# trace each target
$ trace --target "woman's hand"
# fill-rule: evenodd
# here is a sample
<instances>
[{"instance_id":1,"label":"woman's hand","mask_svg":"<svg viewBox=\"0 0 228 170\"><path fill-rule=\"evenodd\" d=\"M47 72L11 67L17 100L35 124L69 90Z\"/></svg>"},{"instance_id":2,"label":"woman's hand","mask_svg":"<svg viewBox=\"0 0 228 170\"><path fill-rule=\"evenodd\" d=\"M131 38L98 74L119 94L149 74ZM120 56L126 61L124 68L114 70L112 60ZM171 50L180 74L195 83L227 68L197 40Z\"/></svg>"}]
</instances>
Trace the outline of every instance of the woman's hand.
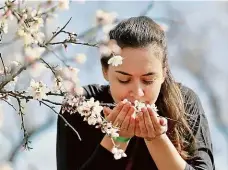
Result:
<instances>
[{"instance_id":1,"label":"woman's hand","mask_svg":"<svg viewBox=\"0 0 228 170\"><path fill-rule=\"evenodd\" d=\"M133 114L135 110L133 106L132 106L130 102L126 102L122 101L117 104L117 105L113 110L107 107L104 107L104 114L107 120L113 124L114 126L118 126L120 129L119 134L121 137L130 138L134 136L135 128L135 120L136 119L132 118L132 114Z\"/></svg>"},{"instance_id":2,"label":"woman's hand","mask_svg":"<svg viewBox=\"0 0 228 170\"><path fill-rule=\"evenodd\" d=\"M167 132L168 127L167 123L167 119L158 117L158 114L148 107L149 108L143 108L141 112L137 114L136 119L136 128L135 135L139 137L141 137L149 141L150 141L163 134Z\"/></svg>"}]
</instances>

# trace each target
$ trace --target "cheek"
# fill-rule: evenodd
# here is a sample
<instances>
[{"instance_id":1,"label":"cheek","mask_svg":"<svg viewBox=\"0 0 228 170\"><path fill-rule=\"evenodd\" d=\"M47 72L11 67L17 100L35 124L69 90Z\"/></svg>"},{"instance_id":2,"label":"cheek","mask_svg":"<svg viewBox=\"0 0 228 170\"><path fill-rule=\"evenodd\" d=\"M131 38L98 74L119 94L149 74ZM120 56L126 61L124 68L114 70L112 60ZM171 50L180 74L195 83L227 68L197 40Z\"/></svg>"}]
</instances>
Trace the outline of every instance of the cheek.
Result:
<instances>
[{"instance_id":1,"label":"cheek","mask_svg":"<svg viewBox=\"0 0 228 170\"><path fill-rule=\"evenodd\" d=\"M145 93L145 97L148 102L152 104L153 103L155 103L159 95L161 87L161 86L160 82L159 84L154 84L153 86L146 88Z\"/></svg>"},{"instance_id":2,"label":"cheek","mask_svg":"<svg viewBox=\"0 0 228 170\"><path fill-rule=\"evenodd\" d=\"M112 82L110 82L110 89L112 97L117 104L119 102L126 98L127 94L128 94L128 90L127 86L124 86L119 83L116 81Z\"/></svg>"}]
</instances>

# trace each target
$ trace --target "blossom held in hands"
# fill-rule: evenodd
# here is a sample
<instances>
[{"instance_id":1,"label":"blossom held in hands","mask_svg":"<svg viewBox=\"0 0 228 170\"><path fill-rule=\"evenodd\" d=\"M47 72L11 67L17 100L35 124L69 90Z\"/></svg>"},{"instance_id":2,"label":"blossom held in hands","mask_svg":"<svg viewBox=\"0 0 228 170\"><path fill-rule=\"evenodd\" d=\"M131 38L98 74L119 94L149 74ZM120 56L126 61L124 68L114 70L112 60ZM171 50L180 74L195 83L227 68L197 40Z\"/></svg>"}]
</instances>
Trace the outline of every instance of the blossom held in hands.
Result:
<instances>
[{"instance_id":1,"label":"blossom held in hands","mask_svg":"<svg viewBox=\"0 0 228 170\"><path fill-rule=\"evenodd\" d=\"M134 119L136 117L137 113L141 112L141 109L145 107L150 108L155 112L159 111L158 110L156 105L154 104L150 104L152 105L148 104L146 106L146 104L137 100L135 100L134 103L135 111L132 116Z\"/></svg>"}]
</instances>

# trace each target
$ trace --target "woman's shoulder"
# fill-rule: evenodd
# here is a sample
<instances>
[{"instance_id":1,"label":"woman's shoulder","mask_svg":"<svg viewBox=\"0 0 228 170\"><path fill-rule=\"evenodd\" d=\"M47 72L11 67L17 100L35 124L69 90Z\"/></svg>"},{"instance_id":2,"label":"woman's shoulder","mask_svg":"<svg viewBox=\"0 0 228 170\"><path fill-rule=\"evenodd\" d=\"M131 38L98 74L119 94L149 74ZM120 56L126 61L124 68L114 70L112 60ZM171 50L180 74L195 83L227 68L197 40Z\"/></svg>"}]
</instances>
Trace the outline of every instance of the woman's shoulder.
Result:
<instances>
[{"instance_id":1,"label":"woman's shoulder","mask_svg":"<svg viewBox=\"0 0 228 170\"><path fill-rule=\"evenodd\" d=\"M180 88L184 103L184 104L186 108L186 109L190 109L194 107L198 107L198 109L203 110L201 102L199 97L197 93L192 89L191 88L180 83L178 83L179 87Z\"/></svg>"},{"instance_id":2,"label":"woman's shoulder","mask_svg":"<svg viewBox=\"0 0 228 170\"><path fill-rule=\"evenodd\" d=\"M88 99L93 97L94 99L99 101L101 102L112 103L113 101L113 100L110 93L110 86L108 85L91 84L90 84L83 86L84 92L84 96Z\"/></svg>"},{"instance_id":3,"label":"woman's shoulder","mask_svg":"<svg viewBox=\"0 0 228 170\"><path fill-rule=\"evenodd\" d=\"M208 129L208 121L206 115L199 97L195 91L188 87L183 85L179 85L181 86L180 88L183 96L185 109L185 113L187 118L187 120L190 125L190 127L194 128L193 131L195 133L200 129L198 128Z\"/></svg>"}]
</instances>

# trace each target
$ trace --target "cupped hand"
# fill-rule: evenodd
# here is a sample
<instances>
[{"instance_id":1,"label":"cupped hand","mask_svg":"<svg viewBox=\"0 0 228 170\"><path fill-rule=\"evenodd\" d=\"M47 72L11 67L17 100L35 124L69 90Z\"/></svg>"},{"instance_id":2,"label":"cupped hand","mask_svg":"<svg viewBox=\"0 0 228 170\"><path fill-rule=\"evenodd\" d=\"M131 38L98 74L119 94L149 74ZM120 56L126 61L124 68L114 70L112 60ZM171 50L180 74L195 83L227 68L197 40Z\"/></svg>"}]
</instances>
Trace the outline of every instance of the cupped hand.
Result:
<instances>
[{"instance_id":1,"label":"cupped hand","mask_svg":"<svg viewBox=\"0 0 228 170\"><path fill-rule=\"evenodd\" d=\"M149 141L150 141L163 134L167 132L168 126L167 119L166 119L162 117L158 117L158 114L155 112L149 107L144 107L141 112L138 113L136 117L136 126L135 135L139 137L141 137Z\"/></svg>"},{"instance_id":2,"label":"cupped hand","mask_svg":"<svg viewBox=\"0 0 228 170\"><path fill-rule=\"evenodd\" d=\"M134 113L135 109L131 104L130 102L120 101L117 105L113 110L107 107L104 107L103 111L107 121L112 122L112 123L114 126L118 126L120 128L119 135L122 137L130 138L134 136L135 134L135 127L136 123L134 118L132 118L132 114Z\"/></svg>"}]
</instances>

